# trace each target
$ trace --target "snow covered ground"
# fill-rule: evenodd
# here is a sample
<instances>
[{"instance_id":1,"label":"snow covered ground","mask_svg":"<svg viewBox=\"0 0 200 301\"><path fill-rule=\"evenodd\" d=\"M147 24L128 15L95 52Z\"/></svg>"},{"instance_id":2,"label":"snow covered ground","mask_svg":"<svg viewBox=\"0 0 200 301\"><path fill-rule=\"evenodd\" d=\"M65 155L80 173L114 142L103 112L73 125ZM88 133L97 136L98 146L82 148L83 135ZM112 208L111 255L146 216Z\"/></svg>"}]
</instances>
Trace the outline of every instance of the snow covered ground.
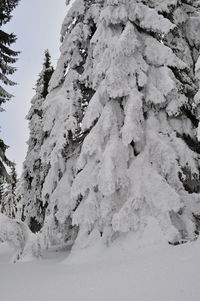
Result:
<instances>
[{"instance_id":1,"label":"snow covered ground","mask_svg":"<svg viewBox=\"0 0 200 301\"><path fill-rule=\"evenodd\" d=\"M44 259L32 262L28 262L16 264L9 264L9 259L12 254L12 250L5 244L0 244L0 301L63 301L67 300L72 301L176 301L200 301L200 284L199 280L200 262L200 242L196 242L175 247L169 246L163 246L148 248L143 248L136 250L131 250L131 245L128 246L120 242L107 249L100 247L85 251L80 252L66 259L66 251L52 251L45 254Z\"/></svg>"}]
</instances>

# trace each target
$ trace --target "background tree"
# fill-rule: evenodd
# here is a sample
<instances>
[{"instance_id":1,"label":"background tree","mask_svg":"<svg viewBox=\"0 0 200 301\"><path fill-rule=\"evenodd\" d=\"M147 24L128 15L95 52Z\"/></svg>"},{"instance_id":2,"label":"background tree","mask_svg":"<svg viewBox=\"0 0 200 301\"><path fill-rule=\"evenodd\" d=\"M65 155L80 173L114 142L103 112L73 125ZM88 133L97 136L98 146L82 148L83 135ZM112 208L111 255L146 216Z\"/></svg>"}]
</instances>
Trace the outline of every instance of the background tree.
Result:
<instances>
[{"instance_id":1,"label":"background tree","mask_svg":"<svg viewBox=\"0 0 200 301\"><path fill-rule=\"evenodd\" d=\"M0 181L0 212L1 210L1 209L3 198L5 191L4 182L2 181Z\"/></svg>"},{"instance_id":2,"label":"background tree","mask_svg":"<svg viewBox=\"0 0 200 301\"><path fill-rule=\"evenodd\" d=\"M49 82L54 70L51 64L49 51L45 50L44 59L42 71L40 73L35 87L36 93L31 102L32 105L26 118L29 120L30 136L28 142L28 149L23 169L23 173L21 179L22 184L22 188L20 191L22 197L23 209L24 207L23 213L24 217L27 223L33 232L39 231L43 223L46 206L42 201L41 196L41 191L43 183L43 167L41 163L41 147L44 137L45 133L43 131L43 110L42 106L45 99L48 93Z\"/></svg>"},{"instance_id":3,"label":"background tree","mask_svg":"<svg viewBox=\"0 0 200 301\"><path fill-rule=\"evenodd\" d=\"M8 75L9 75L13 74L16 70L16 68L10 65L16 62L19 52L15 51L10 48L10 45L14 43L16 41L16 37L13 33L9 34L2 30L0 30L0 78L1 82L5 85L13 85L15 84L12 80L8 79ZM1 10L0 19L0 24L1 26L5 24L10 20L12 16L11 15L12 10L18 5L19 1L20 0L2 0L0 4L0 12ZM5 90L1 84L0 89L0 105L11 98L13 96Z\"/></svg>"},{"instance_id":4,"label":"background tree","mask_svg":"<svg viewBox=\"0 0 200 301\"><path fill-rule=\"evenodd\" d=\"M15 83L7 77L12 74L17 70L11 65L16 62L19 52L15 51L10 48L10 45L16 41L16 36L12 33L10 34L0 29L0 83L1 81L0 88L0 111L2 111L1 105L11 98L13 96L3 88L8 85L13 86ZM19 4L19 0L2 0L0 3L0 27L8 22L9 22L12 16L11 13L14 8ZM7 147L1 139L0 142L0 177L3 177L5 179L9 177L6 171L5 165L10 166L11 162L6 158L5 152Z\"/></svg>"},{"instance_id":5,"label":"background tree","mask_svg":"<svg viewBox=\"0 0 200 301\"><path fill-rule=\"evenodd\" d=\"M0 141L0 177L1 181L5 180L7 181L9 180L9 176L4 165L6 165L10 167L11 167L12 163L6 156L5 153L7 148L8 148L7 144L6 146L1 138Z\"/></svg>"},{"instance_id":6,"label":"background tree","mask_svg":"<svg viewBox=\"0 0 200 301\"><path fill-rule=\"evenodd\" d=\"M15 163L12 163L11 170L9 174L9 181L5 187L5 189L2 202L1 211L3 213L7 216L11 218L15 218L16 217L17 209L16 191L17 181L17 175L16 170Z\"/></svg>"},{"instance_id":7,"label":"background tree","mask_svg":"<svg viewBox=\"0 0 200 301\"><path fill-rule=\"evenodd\" d=\"M45 50L44 57L43 69L39 75L38 82L37 80L36 87L36 92L42 96L40 97L46 98L46 97L48 93L48 89L50 80L52 75L54 71L54 69L52 65L51 64L51 58L50 54L48 50Z\"/></svg>"}]
</instances>

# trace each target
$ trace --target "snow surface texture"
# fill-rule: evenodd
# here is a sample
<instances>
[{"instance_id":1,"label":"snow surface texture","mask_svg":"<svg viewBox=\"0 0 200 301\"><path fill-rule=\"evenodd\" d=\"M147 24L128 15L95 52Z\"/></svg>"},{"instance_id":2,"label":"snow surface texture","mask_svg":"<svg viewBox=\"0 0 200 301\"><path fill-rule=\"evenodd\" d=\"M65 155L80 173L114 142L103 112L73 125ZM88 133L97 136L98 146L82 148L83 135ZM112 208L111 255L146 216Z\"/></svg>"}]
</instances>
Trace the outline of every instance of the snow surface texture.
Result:
<instances>
[{"instance_id":1,"label":"snow surface texture","mask_svg":"<svg viewBox=\"0 0 200 301\"><path fill-rule=\"evenodd\" d=\"M61 300L80 301L84 300L91 301L157 301L200 301L199 274L200 264L199 260L200 242L175 247L165 246L154 248L132 250L131 237L126 241L119 241L109 248L105 248L105 246L97 246L89 252L77 255L76 258L70 258L63 260L66 255L66 250L61 252L50 251L46 255L46 259L37 261L33 263L23 263L14 265L8 264L8 255L12 254L10 248L5 244L0 249L0 273L1 301L50 301Z\"/></svg>"},{"instance_id":2,"label":"snow surface texture","mask_svg":"<svg viewBox=\"0 0 200 301\"><path fill-rule=\"evenodd\" d=\"M197 218L200 212L199 175L200 165L197 132L199 113L199 64L198 60L200 47L199 39L200 21L198 10L193 1L182 2L173 0L161 1L96 0L92 1L77 0L66 3L72 3L61 29L61 53L56 69L51 78L49 85L49 94L40 104L43 113L38 136L42 137L39 149L33 148L39 155L41 170L39 194L45 213L45 218L42 230L50 245L75 241L74 249L87 247L91 241L91 236L97 231L106 245L110 245L114 240L130 230L143 237L147 231L151 237L155 235L154 231L150 232L152 222L159 225L160 233L158 240L164 240L173 243L195 239L198 232ZM37 218L37 208L28 203L24 196L24 204L27 208L27 223L29 216ZM26 183L33 191L38 188L37 179L33 177Z\"/></svg>"}]
</instances>

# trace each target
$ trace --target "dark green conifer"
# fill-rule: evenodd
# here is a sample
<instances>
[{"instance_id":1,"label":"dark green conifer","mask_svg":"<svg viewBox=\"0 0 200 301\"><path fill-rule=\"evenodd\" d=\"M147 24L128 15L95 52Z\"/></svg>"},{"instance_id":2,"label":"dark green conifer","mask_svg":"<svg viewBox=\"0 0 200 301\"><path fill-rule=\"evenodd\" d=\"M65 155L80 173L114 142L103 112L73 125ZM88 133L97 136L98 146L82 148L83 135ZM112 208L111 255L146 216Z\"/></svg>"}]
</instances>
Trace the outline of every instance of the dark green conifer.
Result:
<instances>
[{"instance_id":1,"label":"dark green conifer","mask_svg":"<svg viewBox=\"0 0 200 301\"><path fill-rule=\"evenodd\" d=\"M12 33L8 33L0 29L0 112L4 110L1 107L1 105L11 98L13 95L6 91L5 86L11 86L16 84L7 77L13 74L17 69L11 65L16 62L19 52L11 49L10 47L16 40L16 36ZM14 8L19 4L19 0L0 0L0 26L4 25L9 22L12 16L11 13ZM2 139L0 139L0 181L7 180L9 177L5 165L11 166L11 162L7 158L5 154L7 147Z\"/></svg>"}]
</instances>

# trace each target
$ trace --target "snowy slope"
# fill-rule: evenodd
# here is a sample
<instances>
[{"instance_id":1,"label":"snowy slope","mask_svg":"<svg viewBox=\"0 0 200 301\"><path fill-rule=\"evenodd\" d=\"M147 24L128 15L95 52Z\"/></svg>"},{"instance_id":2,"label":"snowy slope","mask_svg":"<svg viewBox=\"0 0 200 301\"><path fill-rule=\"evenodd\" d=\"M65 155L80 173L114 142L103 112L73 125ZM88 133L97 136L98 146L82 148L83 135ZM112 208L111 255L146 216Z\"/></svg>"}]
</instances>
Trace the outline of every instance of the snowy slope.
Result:
<instances>
[{"instance_id":1,"label":"snowy slope","mask_svg":"<svg viewBox=\"0 0 200 301\"><path fill-rule=\"evenodd\" d=\"M11 253L5 245L1 245L0 252L0 301L60 301L64 300L75 301L186 301L200 301L199 271L200 267L199 253L200 251L200 242L191 243L175 247L169 246L161 246L148 249L141 248L136 251L131 250L130 244L128 249L125 244L119 242L107 249L91 250L90 258L81 257L80 253L76 256L76 263L73 262L75 258L63 259L67 256L65 252L50 252L46 258L33 262L17 264L9 264L7 252ZM98 258L98 252L102 254Z\"/></svg>"}]
</instances>

